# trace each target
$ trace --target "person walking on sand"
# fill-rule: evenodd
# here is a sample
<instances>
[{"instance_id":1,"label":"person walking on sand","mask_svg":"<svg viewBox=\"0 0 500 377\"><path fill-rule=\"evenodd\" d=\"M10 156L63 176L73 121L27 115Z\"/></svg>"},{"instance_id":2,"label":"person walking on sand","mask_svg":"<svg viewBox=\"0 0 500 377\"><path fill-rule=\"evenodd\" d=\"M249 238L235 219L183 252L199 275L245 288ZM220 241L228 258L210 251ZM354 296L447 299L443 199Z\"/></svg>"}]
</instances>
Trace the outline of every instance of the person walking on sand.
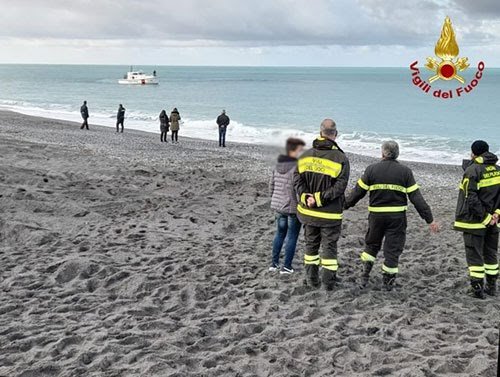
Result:
<instances>
[{"instance_id":1,"label":"person walking on sand","mask_svg":"<svg viewBox=\"0 0 500 377\"><path fill-rule=\"evenodd\" d=\"M178 134L180 127L180 122L181 118L179 112L177 108L174 108L170 116L170 121L172 134L171 135L172 143L174 143L178 144Z\"/></svg>"},{"instance_id":2,"label":"person walking on sand","mask_svg":"<svg viewBox=\"0 0 500 377\"><path fill-rule=\"evenodd\" d=\"M160 121L161 141L162 142L167 142L167 134L169 130L169 118L165 110L162 110L159 116Z\"/></svg>"},{"instance_id":3,"label":"person walking on sand","mask_svg":"<svg viewBox=\"0 0 500 377\"><path fill-rule=\"evenodd\" d=\"M217 125L218 125L219 135L219 147L226 147L225 143L226 139L226 135L227 127L229 126L230 122L230 118L226 115L226 111L224 110L223 109L221 115L219 115L216 121Z\"/></svg>"},{"instance_id":4,"label":"person walking on sand","mask_svg":"<svg viewBox=\"0 0 500 377\"><path fill-rule=\"evenodd\" d=\"M314 288L318 288L322 282L326 290L333 290L337 279L338 262L337 257L337 243L340 237L341 229L344 195L349 180L350 168L348 159L335 141L338 133L335 121L326 118L321 124L321 135L313 143L313 148L305 152L299 160L294 179L295 187L299 200L297 208L299 221L304 224L306 248L304 259L307 285ZM322 266L322 275L320 281L319 270ZM321 257L319 253L320 246L322 246Z\"/></svg>"},{"instance_id":5,"label":"person walking on sand","mask_svg":"<svg viewBox=\"0 0 500 377\"><path fill-rule=\"evenodd\" d=\"M473 143L471 147L472 152L470 160L464 160L463 164L464 174L460 186L454 229L463 233L466 258L469 270L471 289L471 295L476 298L483 299L486 295L495 296L497 289L497 280L499 272L498 255L500 204L500 169L497 156L489 151L489 146L485 141L479 140Z\"/></svg>"},{"instance_id":6,"label":"person walking on sand","mask_svg":"<svg viewBox=\"0 0 500 377\"><path fill-rule=\"evenodd\" d=\"M118 109L117 116L116 130L117 134L119 132L123 133L124 129L124 125L125 115L126 109L122 106L124 105L120 104ZM121 127L121 132L120 129L120 125Z\"/></svg>"},{"instance_id":7,"label":"person walking on sand","mask_svg":"<svg viewBox=\"0 0 500 377\"><path fill-rule=\"evenodd\" d=\"M84 101L82 107L81 105L80 111L83 121L82 125L81 125L80 129L84 129L89 130L88 120L89 116L89 111L87 105L87 101Z\"/></svg>"},{"instance_id":8,"label":"person walking on sand","mask_svg":"<svg viewBox=\"0 0 500 377\"><path fill-rule=\"evenodd\" d=\"M367 167L363 175L346 199L345 209L351 208L369 192L370 196L369 205L368 231L365 238L365 248L360 256L363 266L360 284L361 288L366 287L372 269L383 242L384 260L382 267L384 288L389 291L393 288L399 269L399 259L405 246L407 222L406 214L408 199L413 203L421 217L429 224L431 232L435 233L439 231L439 225L435 222L430 208L423 197L416 182L411 169L398 162L399 152L399 145L394 141L387 141L382 144L382 160Z\"/></svg>"},{"instance_id":9,"label":"person walking on sand","mask_svg":"<svg viewBox=\"0 0 500 377\"><path fill-rule=\"evenodd\" d=\"M297 217L297 197L293 183L294 174L297 164L297 160L303 151L305 144L304 140L293 138L289 138L286 143L286 155L280 155L270 181L271 207L276 213L276 220L277 230L273 242L272 259L272 263L269 271L273 272L280 271L281 274L293 274L292 264L296 249L297 240L301 229L301 224ZM280 269L279 259L282 248L286 240L284 266Z\"/></svg>"}]
</instances>

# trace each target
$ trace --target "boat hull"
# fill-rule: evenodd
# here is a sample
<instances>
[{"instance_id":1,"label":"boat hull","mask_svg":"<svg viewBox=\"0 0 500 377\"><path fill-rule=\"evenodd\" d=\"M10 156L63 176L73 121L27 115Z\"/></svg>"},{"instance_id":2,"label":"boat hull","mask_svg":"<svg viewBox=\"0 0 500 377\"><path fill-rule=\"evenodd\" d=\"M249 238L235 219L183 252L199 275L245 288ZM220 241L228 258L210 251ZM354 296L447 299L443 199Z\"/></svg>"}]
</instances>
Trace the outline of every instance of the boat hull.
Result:
<instances>
[{"instance_id":1,"label":"boat hull","mask_svg":"<svg viewBox=\"0 0 500 377\"><path fill-rule=\"evenodd\" d=\"M118 80L118 83L122 85L158 85L160 81L156 78L138 78L136 79L122 79Z\"/></svg>"}]
</instances>

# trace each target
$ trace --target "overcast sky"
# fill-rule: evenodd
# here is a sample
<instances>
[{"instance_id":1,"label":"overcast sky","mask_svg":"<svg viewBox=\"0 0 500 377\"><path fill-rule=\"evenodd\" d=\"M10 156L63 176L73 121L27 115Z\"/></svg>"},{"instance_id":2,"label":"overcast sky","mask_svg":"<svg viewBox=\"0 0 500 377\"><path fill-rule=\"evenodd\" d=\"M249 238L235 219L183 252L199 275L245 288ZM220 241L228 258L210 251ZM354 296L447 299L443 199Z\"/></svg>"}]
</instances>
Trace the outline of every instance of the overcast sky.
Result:
<instances>
[{"instance_id":1,"label":"overcast sky","mask_svg":"<svg viewBox=\"0 0 500 377\"><path fill-rule=\"evenodd\" d=\"M500 0L176 0L0 0L0 63L150 64L155 65L301 65L324 66L405 66L417 59L422 61L433 52L445 15L452 17L462 54L473 62L483 59L490 66L500 66Z\"/></svg>"}]
</instances>

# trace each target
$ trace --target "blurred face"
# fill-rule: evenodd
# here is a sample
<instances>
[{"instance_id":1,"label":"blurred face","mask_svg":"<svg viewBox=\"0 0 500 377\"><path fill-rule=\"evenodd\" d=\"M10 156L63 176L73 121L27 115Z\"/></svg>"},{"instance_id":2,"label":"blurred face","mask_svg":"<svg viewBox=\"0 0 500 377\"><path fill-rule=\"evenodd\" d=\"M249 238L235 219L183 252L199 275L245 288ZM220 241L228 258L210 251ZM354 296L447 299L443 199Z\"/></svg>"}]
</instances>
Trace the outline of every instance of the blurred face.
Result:
<instances>
[{"instance_id":1,"label":"blurred face","mask_svg":"<svg viewBox=\"0 0 500 377\"><path fill-rule=\"evenodd\" d=\"M295 158L299 158L300 156L303 152L304 151L304 147L302 146L298 146L294 151L290 151L289 153L289 157Z\"/></svg>"}]
</instances>

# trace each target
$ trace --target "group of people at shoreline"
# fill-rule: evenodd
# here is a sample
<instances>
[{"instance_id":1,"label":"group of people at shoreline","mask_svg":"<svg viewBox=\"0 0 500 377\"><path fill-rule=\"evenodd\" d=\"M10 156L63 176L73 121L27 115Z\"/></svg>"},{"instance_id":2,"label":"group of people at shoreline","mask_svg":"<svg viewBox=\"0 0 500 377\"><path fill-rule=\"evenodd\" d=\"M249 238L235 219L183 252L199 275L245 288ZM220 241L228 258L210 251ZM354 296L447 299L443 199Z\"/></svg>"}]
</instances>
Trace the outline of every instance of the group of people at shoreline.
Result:
<instances>
[{"instance_id":1,"label":"group of people at shoreline","mask_svg":"<svg viewBox=\"0 0 500 377\"><path fill-rule=\"evenodd\" d=\"M312 148L304 152L305 142L300 139L291 138L286 141L286 155L280 155L270 180L271 207L276 213L276 232L273 243L271 265L268 271L284 274L294 274L292 264L300 231L304 228L305 245L306 249L304 254L305 284L316 289L323 285L326 290L333 290L338 280L337 273L339 268L337 244L342 230L343 211L353 207L365 196L369 194L368 230L365 236L365 247L360 252L359 286L364 289L369 282L370 274L381 249L384 255L382 267L383 285L386 290L392 290L399 272L399 259L405 246L407 221L406 214L409 199L429 226L431 233L438 233L440 228L422 194L411 169L398 161L399 145L394 141L386 141L381 145L382 160L367 167L351 192L346 194L350 173L349 160L336 141L338 133L335 121L326 118L321 124L320 135L313 143ZM500 227L500 169L497 156L489 151L489 146L485 141L477 140L471 145L471 158L463 162L464 174L460 185L454 229L463 233L472 296L481 299L496 295L499 270L498 259L498 246ZM284 245L284 264L280 266L280 255Z\"/></svg>"},{"instance_id":2,"label":"group of people at shoreline","mask_svg":"<svg viewBox=\"0 0 500 377\"><path fill-rule=\"evenodd\" d=\"M182 119L177 108L174 108L169 116L165 110L161 111L159 116L160 126L160 141L166 143L168 142L167 137L169 130L171 133L171 140L173 144L178 144L178 136ZM230 124L230 119L227 115L225 110L222 110L222 113L217 117L216 122L218 127L219 137L219 147L226 147L226 137L227 129ZM124 128L125 116L126 110L122 104L120 104L118 110L116 118L116 133L124 133ZM80 108L80 112L83 122L80 129L84 129L89 130L88 120L90 116L86 99Z\"/></svg>"}]
</instances>

